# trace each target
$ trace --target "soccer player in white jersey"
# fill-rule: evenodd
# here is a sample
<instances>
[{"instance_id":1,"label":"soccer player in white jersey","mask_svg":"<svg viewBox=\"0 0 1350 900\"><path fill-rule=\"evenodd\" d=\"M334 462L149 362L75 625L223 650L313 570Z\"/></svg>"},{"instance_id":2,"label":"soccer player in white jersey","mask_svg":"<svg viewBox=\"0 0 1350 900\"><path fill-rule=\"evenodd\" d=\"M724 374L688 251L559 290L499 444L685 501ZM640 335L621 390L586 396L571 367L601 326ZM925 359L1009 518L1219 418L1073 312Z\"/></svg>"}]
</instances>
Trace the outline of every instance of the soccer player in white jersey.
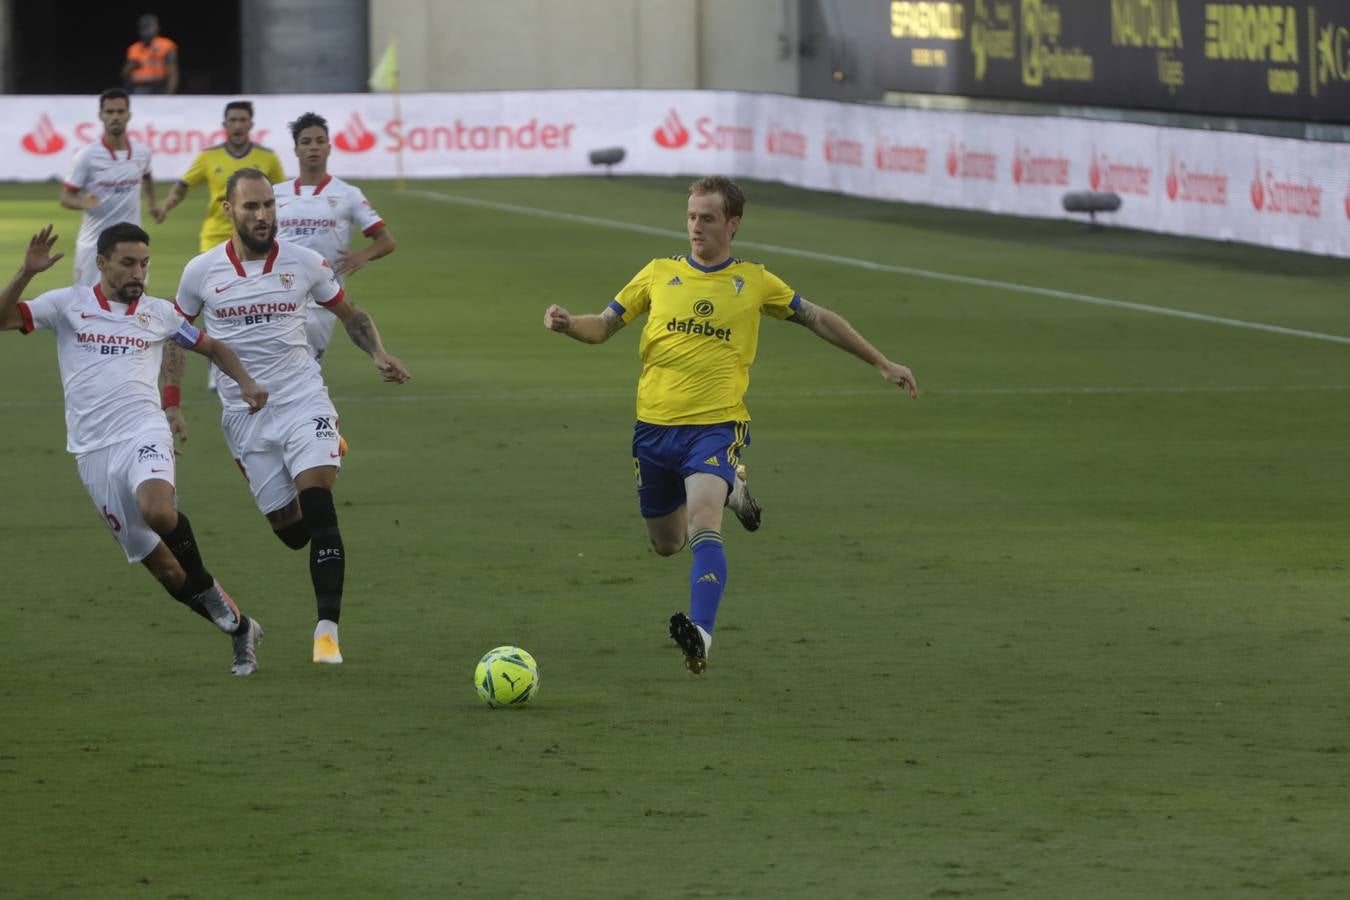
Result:
<instances>
[{"instance_id":1,"label":"soccer player in white jersey","mask_svg":"<svg viewBox=\"0 0 1350 900\"><path fill-rule=\"evenodd\" d=\"M80 285L49 291L27 302L18 299L33 277L51 268L64 254L50 254L56 239L50 224L31 239L20 270L0 293L0 330L50 329L55 335L65 398L68 451L76 456L79 474L101 516L131 562L141 562L175 599L232 636L234 653L231 673L250 676L257 668L256 647L263 634L260 624L244 615L205 568L189 520L177 510L173 440L156 385L165 342L203 354L237 379L246 408L253 413L265 405L268 393L254 382L238 357L226 344L212 339L184 321L170 302L143 294L150 260L148 235L136 224L120 223L102 231L95 251L101 279L93 287Z\"/></svg>"},{"instance_id":2,"label":"soccer player in white jersey","mask_svg":"<svg viewBox=\"0 0 1350 900\"><path fill-rule=\"evenodd\" d=\"M100 281L100 272L95 262L99 235L106 228L121 221L141 225L141 198L143 194L153 216L159 216L151 170L151 151L148 145L131 143L126 131L130 116L128 93L116 88L104 91L99 98L99 117L104 127L101 141L83 146L76 154L70 175L64 183L59 200L63 207L84 212L76 244L74 262L74 281L75 285L92 286Z\"/></svg>"},{"instance_id":3,"label":"soccer player in white jersey","mask_svg":"<svg viewBox=\"0 0 1350 900\"><path fill-rule=\"evenodd\" d=\"M299 244L319 252L336 271L340 283L372 261L388 255L396 249L395 241L386 225L359 188L328 173L327 166L331 150L327 120L315 113L308 111L290 124L301 174L294 180L275 184L278 227L278 239ZM330 342L336 319L314 302L307 309L306 334L315 358L321 361ZM353 227L372 241L364 250L348 250Z\"/></svg>"},{"instance_id":4,"label":"soccer player in white jersey","mask_svg":"<svg viewBox=\"0 0 1350 900\"><path fill-rule=\"evenodd\" d=\"M211 322L210 332L235 348L251 372L270 389L270 404L260 416L248 417L237 383L222 376L218 392L223 404L222 427L228 447L248 481L257 504L282 542L296 551L308 545L318 621L314 634L314 663L342 663L338 634L345 570L344 550L332 494L340 464L338 416L305 336L305 307L311 299L342 321L353 343L370 355L383 380L401 384L410 378L401 361L386 352L371 316L347 299L331 265L318 252L277 239L276 202L272 185L262 171L244 167L229 177L223 209L236 226L232 239L192 259L183 271L176 302L190 321L201 315ZM171 349L164 357L165 385L180 384L184 355ZM186 427L178 408L166 409L173 431L186 438Z\"/></svg>"}]
</instances>

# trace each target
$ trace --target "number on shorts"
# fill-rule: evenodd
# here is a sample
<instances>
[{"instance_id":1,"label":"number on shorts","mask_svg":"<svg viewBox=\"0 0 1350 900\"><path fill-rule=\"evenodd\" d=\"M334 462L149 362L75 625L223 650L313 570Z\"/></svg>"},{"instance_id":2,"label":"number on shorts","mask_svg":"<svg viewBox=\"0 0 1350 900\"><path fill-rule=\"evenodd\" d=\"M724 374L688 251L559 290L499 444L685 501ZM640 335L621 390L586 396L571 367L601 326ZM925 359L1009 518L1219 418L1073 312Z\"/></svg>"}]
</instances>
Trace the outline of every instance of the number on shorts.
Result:
<instances>
[{"instance_id":1,"label":"number on shorts","mask_svg":"<svg viewBox=\"0 0 1350 900\"><path fill-rule=\"evenodd\" d=\"M118 519L113 513L109 511L105 505L102 510L104 516L111 529L116 533L122 531L122 525Z\"/></svg>"}]
</instances>

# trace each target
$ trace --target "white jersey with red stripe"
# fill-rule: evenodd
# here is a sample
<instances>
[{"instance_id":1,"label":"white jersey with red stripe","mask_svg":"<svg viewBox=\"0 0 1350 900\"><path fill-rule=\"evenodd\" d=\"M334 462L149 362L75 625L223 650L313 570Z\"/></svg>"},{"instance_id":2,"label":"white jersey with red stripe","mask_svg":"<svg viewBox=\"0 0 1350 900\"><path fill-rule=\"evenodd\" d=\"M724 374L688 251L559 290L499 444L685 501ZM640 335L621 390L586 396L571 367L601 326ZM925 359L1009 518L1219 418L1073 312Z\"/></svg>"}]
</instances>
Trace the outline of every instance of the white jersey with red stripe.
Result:
<instances>
[{"instance_id":1,"label":"white jersey with red stripe","mask_svg":"<svg viewBox=\"0 0 1350 900\"><path fill-rule=\"evenodd\" d=\"M323 387L321 369L310 353L305 332L305 305L311 300L330 309L345 296L329 262L316 252L287 241L276 241L265 259L241 260L231 239L195 257L185 266L176 298L177 306L192 321L203 315L202 327L214 338L224 341L238 354L251 376L269 391L269 403L280 404ZM237 383L222 372L218 372L218 391L226 410L239 411L247 408Z\"/></svg>"},{"instance_id":2,"label":"white jersey with red stripe","mask_svg":"<svg viewBox=\"0 0 1350 900\"><path fill-rule=\"evenodd\" d=\"M143 435L148 426L164 424L158 386L164 341L171 339L189 349L201 341L201 333L179 315L170 301L144 295L129 305L106 299L100 286L75 286L54 290L18 304L24 334L40 328L54 331L64 392L68 452L81 454Z\"/></svg>"},{"instance_id":3,"label":"white jersey with red stripe","mask_svg":"<svg viewBox=\"0 0 1350 900\"><path fill-rule=\"evenodd\" d=\"M367 238L385 226L383 221L359 188L329 174L316 185L301 185L299 178L274 184L279 239L292 242L319 252L334 268L338 263L339 252L348 248L354 225Z\"/></svg>"},{"instance_id":4,"label":"white jersey with red stripe","mask_svg":"<svg viewBox=\"0 0 1350 900\"><path fill-rule=\"evenodd\" d=\"M93 244L104 229L120 222L141 223L141 187L143 178L151 173L151 152L149 146L128 141L126 151L112 149L105 139L86 145L76 152L71 172L64 184L71 191L81 191L98 198L101 202L84 212L77 242Z\"/></svg>"}]
</instances>

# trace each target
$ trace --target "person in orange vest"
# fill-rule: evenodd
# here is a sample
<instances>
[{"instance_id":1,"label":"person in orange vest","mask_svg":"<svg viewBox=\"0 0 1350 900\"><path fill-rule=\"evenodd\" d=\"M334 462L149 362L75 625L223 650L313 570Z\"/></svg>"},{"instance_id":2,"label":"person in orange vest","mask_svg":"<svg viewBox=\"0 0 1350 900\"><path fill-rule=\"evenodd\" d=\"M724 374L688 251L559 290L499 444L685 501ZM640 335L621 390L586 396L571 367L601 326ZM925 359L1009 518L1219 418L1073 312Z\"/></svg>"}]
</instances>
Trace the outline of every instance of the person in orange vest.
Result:
<instances>
[{"instance_id":1,"label":"person in orange vest","mask_svg":"<svg viewBox=\"0 0 1350 900\"><path fill-rule=\"evenodd\" d=\"M177 93L179 79L178 48L175 42L159 34L159 22L157 16L148 13L138 19L138 32L141 38L128 48L122 75L132 93L173 94Z\"/></svg>"}]
</instances>

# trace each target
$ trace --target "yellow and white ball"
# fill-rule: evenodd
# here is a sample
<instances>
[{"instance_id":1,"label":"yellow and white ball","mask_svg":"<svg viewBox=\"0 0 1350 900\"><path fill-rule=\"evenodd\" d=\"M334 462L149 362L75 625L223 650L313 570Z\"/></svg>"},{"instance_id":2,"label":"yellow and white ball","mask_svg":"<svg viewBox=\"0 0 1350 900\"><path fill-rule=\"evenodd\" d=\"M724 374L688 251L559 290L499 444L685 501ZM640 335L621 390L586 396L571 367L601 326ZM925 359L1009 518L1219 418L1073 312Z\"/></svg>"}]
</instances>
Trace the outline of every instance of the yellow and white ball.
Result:
<instances>
[{"instance_id":1,"label":"yellow and white ball","mask_svg":"<svg viewBox=\"0 0 1350 900\"><path fill-rule=\"evenodd\" d=\"M539 687L539 674L537 662L526 650L512 646L501 646L488 651L478 663L474 676L475 687L480 698L490 708L525 705L538 694Z\"/></svg>"}]
</instances>

